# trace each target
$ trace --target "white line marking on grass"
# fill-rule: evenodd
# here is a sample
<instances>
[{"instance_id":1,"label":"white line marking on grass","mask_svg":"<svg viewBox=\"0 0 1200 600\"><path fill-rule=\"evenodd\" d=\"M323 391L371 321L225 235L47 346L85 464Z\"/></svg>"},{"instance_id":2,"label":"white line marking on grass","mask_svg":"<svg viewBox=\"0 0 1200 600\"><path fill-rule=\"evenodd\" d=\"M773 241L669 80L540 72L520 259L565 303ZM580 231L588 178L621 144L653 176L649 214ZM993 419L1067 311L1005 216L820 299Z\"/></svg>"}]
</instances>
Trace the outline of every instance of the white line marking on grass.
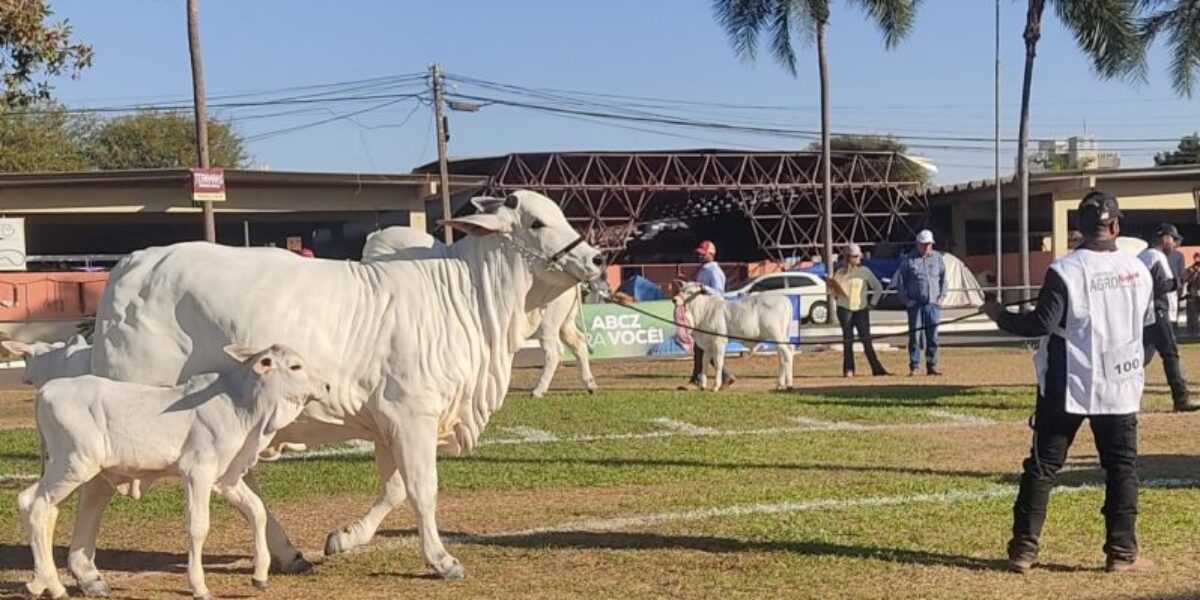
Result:
<instances>
[{"instance_id":1,"label":"white line marking on grass","mask_svg":"<svg viewBox=\"0 0 1200 600\"><path fill-rule=\"evenodd\" d=\"M349 456L369 455L374 453L374 443L369 441L361 440L351 440L347 443L347 447L320 449L291 453L286 453L282 455L281 460L300 460L304 459Z\"/></svg>"},{"instance_id":2,"label":"white line marking on grass","mask_svg":"<svg viewBox=\"0 0 1200 600\"><path fill-rule=\"evenodd\" d=\"M1000 498L1010 498L1016 495L1016 486L991 486L979 489L959 489L933 493L904 495L831 498L822 498L803 501L789 501L716 507L570 522L551 526L484 534L444 536L447 541L463 543L554 533L589 532L602 532L716 518L780 514L846 509L940 503L972 502ZM415 544L418 539L414 535L353 549L350 553L385 551ZM1141 488L1173 488L1200 485L1200 479L1155 479L1142 482ZM1069 494L1103 489L1099 484L1087 484L1080 486L1055 488L1054 495Z\"/></svg>"},{"instance_id":3,"label":"white line marking on grass","mask_svg":"<svg viewBox=\"0 0 1200 600\"><path fill-rule=\"evenodd\" d=\"M976 416L941 410L927 410L927 414L950 422L967 424L986 425L996 423L992 419Z\"/></svg>"},{"instance_id":4,"label":"white line marking on grass","mask_svg":"<svg viewBox=\"0 0 1200 600\"><path fill-rule=\"evenodd\" d=\"M14 483L33 482L38 480L39 476L35 475L17 474L0 474L0 484Z\"/></svg>"},{"instance_id":5,"label":"white line marking on grass","mask_svg":"<svg viewBox=\"0 0 1200 600\"><path fill-rule=\"evenodd\" d=\"M501 430L519 436L519 439L534 442L549 442L558 441L559 438L551 432L526 426L515 426L511 427L505 427Z\"/></svg>"},{"instance_id":6,"label":"white line marking on grass","mask_svg":"<svg viewBox=\"0 0 1200 600\"><path fill-rule=\"evenodd\" d=\"M711 428L699 426L693 424L664 417L660 417L650 421L668 430L688 434L707 434L715 431Z\"/></svg>"},{"instance_id":7,"label":"white line marking on grass","mask_svg":"<svg viewBox=\"0 0 1200 600\"><path fill-rule=\"evenodd\" d=\"M483 439L477 446L538 444L551 443L581 443L654 439L678 437L717 437L762 436L835 431L899 431L944 430L990 426L998 423L950 422L887 424L863 424L843 422L823 421L795 416L792 420L801 426L735 430L722 430L694 426L693 430L669 430L649 432L601 434L559 437L552 439ZM308 451L283 455L283 460L360 455L373 453L373 445L369 442L360 442L361 446Z\"/></svg>"}]
</instances>

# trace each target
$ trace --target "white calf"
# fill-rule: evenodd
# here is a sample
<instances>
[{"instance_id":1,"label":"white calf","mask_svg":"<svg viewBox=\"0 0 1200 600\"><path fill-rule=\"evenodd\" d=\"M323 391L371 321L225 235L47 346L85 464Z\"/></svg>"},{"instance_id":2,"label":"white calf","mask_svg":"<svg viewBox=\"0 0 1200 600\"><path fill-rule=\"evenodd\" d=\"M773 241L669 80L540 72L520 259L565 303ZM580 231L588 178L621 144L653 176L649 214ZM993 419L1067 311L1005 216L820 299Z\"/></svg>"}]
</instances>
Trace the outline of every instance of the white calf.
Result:
<instances>
[{"instance_id":1,"label":"white calf","mask_svg":"<svg viewBox=\"0 0 1200 600\"><path fill-rule=\"evenodd\" d=\"M715 368L717 375L713 391L719 391L722 384L720 374L724 367L726 345L730 335L745 339L785 341L789 339L788 330L792 315L791 301L784 296L752 295L732 304L721 297L707 294L701 284L690 282L683 285L680 291L673 299L676 305L684 306L690 325L696 328L692 333L694 341L705 353ZM791 389L793 383L793 367L794 349L791 344L776 344L779 363L777 390ZM707 378L702 370L700 387L707 388Z\"/></svg>"},{"instance_id":2,"label":"white calf","mask_svg":"<svg viewBox=\"0 0 1200 600\"><path fill-rule=\"evenodd\" d=\"M91 373L91 346L82 335L75 335L67 342L36 342L28 344L9 340L0 343L10 353L23 356L25 363L23 381L38 389L53 378L70 377Z\"/></svg>"},{"instance_id":3,"label":"white calf","mask_svg":"<svg viewBox=\"0 0 1200 600\"><path fill-rule=\"evenodd\" d=\"M259 497L241 480L277 431L297 418L308 401L326 399L330 387L310 374L294 351L277 345L258 352L239 346L229 346L225 351L244 365L226 373L198 375L176 388L113 381L91 375L53 379L40 389L35 402L37 424L46 459L42 478L17 497L33 554L35 577L26 586L33 598L47 592L54 598L66 597L51 551L58 504L85 483L81 506L92 492L111 495L111 486L134 479L150 480L174 474L183 480L187 497L187 522L191 541L188 562L188 576L195 598L211 598L204 580L201 551L209 527L208 507L214 487L249 520L254 529L254 585L264 589L270 560L266 536L267 513ZM104 595L109 591L88 555L95 541L73 539L69 560L74 574L87 595Z\"/></svg>"}]
</instances>

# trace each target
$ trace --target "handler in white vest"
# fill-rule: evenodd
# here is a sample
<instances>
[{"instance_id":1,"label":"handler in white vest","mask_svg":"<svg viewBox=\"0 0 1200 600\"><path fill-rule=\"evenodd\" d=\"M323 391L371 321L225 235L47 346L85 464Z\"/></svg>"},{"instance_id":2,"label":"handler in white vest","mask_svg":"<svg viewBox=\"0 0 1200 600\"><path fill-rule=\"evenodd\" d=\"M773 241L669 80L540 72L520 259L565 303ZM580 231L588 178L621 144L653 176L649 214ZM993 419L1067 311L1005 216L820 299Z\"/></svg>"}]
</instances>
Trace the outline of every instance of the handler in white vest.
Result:
<instances>
[{"instance_id":1,"label":"handler in white vest","mask_svg":"<svg viewBox=\"0 0 1200 600\"><path fill-rule=\"evenodd\" d=\"M1049 496L1078 428L1088 419L1106 478L1104 511L1107 536L1103 549L1107 557L1105 568L1109 572L1144 571L1152 567L1150 560L1139 557L1135 528L1137 513L1137 418L1144 385L1143 328L1153 321L1152 295L1153 285L1148 269L1136 258L1116 250L1120 213L1116 197L1093 190L1079 204L1079 228L1084 238L1078 248L1050 265L1033 313L1010 313L991 301L984 308L1001 329L1025 337L1042 336L1035 361L1038 383L1036 410L1031 425L1034 432L1030 456L1024 462L1019 491L1013 510L1012 537L1008 545L1009 570L1025 574L1035 567Z\"/></svg>"},{"instance_id":2,"label":"handler in white vest","mask_svg":"<svg viewBox=\"0 0 1200 600\"><path fill-rule=\"evenodd\" d=\"M1200 409L1200 404L1191 404L1186 380L1181 363L1174 328L1178 312L1178 275L1170 265L1169 256L1175 254L1177 245L1182 239L1175 226L1169 223L1163 223L1157 227L1149 245L1138 257L1149 268L1154 284L1154 302L1156 321L1144 331L1145 365L1149 365L1156 351L1161 354L1165 373L1171 391L1175 412L1188 412Z\"/></svg>"}]
</instances>

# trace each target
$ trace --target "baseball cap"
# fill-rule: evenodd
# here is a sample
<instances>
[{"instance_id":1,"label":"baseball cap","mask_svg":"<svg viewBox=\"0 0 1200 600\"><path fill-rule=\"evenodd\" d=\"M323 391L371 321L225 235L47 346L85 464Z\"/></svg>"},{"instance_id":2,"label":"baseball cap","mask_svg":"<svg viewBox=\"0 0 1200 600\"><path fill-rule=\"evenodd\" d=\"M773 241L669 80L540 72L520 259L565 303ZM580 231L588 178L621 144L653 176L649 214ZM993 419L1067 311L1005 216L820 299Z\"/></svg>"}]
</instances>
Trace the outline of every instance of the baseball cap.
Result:
<instances>
[{"instance_id":1,"label":"baseball cap","mask_svg":"<svg viewBox=\"0 0 1200 600\"><path fill-rule=\"evenodd\" d=\"M916 237L916 243L921 244L930 244L934 243L934 238L933 234L930 230L926 229L919 232Z\"/></svg>"},{"instance_id":2,"label":"baseball cap","mask_svg":"<svg viewBox=\"0 0 1200 600\"><path fill-rule=\"evenodd\" d=\"M716 254L717 249L714 243L708 240L704 240L696 247L695 252L698 255Z\"/></svg>"},{"instance_id":3,"label":"baseball cap","mask_svg":"<svg viewBox=\"0 0 1200 600\"><path fill-rule=\"evenodd\" d=\"M1155 230L1154 235L1156 239L1168 235L1176 240L1176 242L1182 241L1183 237L1179 233L1176 227L1170 223L1162 223Z\"/></svg>"},{"instance_id":4,"label":"baseball cap","mask_svg":"<svg viewBox=\"0 0 1200 600\"><path fill-rule=\"evenodd\" d=\"M1116 197L1101 191L1092 191L1083 198L1078 207L1080 226L1094 226L1100 223L1123 217Z\"/></svg>"},{"instance_id":5,"label":"baseball cap","mask_svg":"<svg viewBox=\"0 0 1200 600\"><path fill-rule=\"evenodd\" d=\"M857 244L852 243L848 245L847 252L848 256L857 256L861 257L863 254L861 247Z\"/></svg>"}]
</instances>

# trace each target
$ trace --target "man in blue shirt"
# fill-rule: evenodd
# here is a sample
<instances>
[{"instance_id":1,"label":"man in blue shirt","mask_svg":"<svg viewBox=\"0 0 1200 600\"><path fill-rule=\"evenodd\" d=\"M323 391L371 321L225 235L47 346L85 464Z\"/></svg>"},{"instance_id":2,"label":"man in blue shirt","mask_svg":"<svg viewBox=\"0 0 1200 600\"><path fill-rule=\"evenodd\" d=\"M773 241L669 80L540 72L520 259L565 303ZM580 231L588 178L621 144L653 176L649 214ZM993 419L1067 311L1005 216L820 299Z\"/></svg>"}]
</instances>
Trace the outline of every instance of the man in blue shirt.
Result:
<instances>
[{"instance_id":1,"label":"man in blue shirt","mask_svg":"<svg viewBox=\"0 0 1200 600\"><path fill-rule=\"evenodd\" d=\"M933 249L934 237L930 230L922 230L916 237L916 254L904 257L895 276L895 283L899 299L906 308L910 333L908 343L910 376L915 376L920 365L920 348L923 337L924 341L927 375L942 375L937 366L938 334L937 330L940 319L940 307L945 295L945 267L941 254Z\"/></svg>"},{"instance_id":2,"label":"man in blue shirt","mask_svg":"<svg viewBox=\"0 0 1200 600\"><path fill-rule=\"evenodd\" d=\"M715 261L716 247L712 241L704 240L694 251L701 262L701 266L694 276L694 281L702 285L708 293L723 298L725 290L726 277L723 271ZM699 347L694 345L694 358L693 371L688 384L694 387L699 387L705 364L704 352ZM720 375L722 379L722 388L733 384L737 380L726 368ZM689 389L685 386L679 389Z\"/></svg>"}]
</instances>

